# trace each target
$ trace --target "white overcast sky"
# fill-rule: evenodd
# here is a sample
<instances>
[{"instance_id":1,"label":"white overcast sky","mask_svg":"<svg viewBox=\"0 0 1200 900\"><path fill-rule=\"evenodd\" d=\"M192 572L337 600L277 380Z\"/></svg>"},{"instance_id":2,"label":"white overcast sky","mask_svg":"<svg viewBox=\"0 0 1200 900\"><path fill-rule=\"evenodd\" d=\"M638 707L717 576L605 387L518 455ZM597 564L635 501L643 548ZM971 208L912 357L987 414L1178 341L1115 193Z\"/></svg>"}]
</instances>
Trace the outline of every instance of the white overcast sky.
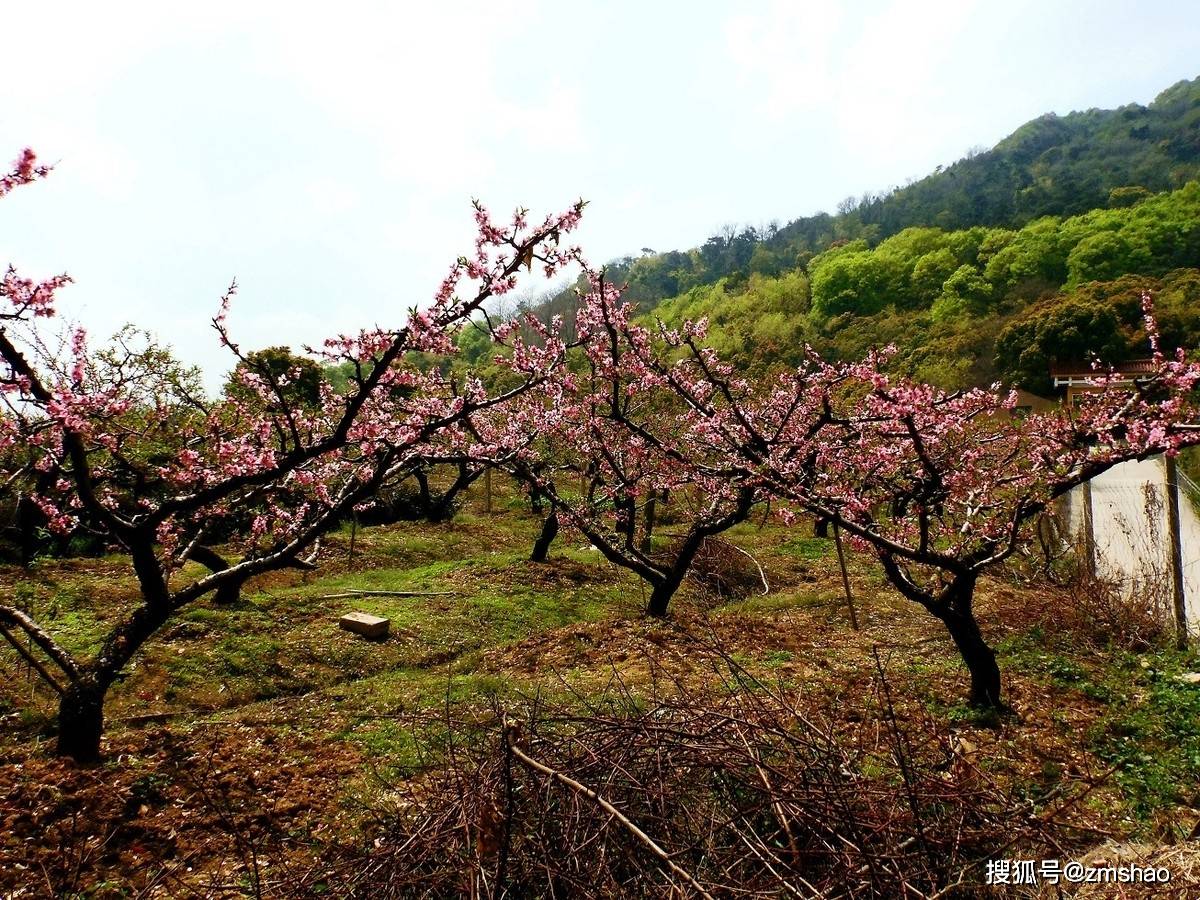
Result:
<instances>
[{"instance_id":1,"label":"white overcast sky","mask_svg":"<svg viewBox=\"0 0 1200 900\"><path fill-rule=\"evenodd\" d=\"M38 277L67 269L78 282L63 295L65 313L101 338L129 320L151 329L217 383L229 366L207 326L223 288L236 275L242 290L230 321L245 346L316 343L324 336L373 324L398 325L407 307L427 301L451 260L470 248L472 196L501 212L522 203L538 213L561 209L580 196L592 201L579 236L596 262L649 247L661 250L697 245L724 223L766 223L833 207L843 196L897 184L997 140L1036 114L1150 101L1163 87L1200 73L1200 5L1195 2L835 2L355 3L42 2L6 12L0 66L0 154L6 162L27 145L58 167L50 180L8 196L0 207L0 260Z\"/></svg>"}]
</instances>

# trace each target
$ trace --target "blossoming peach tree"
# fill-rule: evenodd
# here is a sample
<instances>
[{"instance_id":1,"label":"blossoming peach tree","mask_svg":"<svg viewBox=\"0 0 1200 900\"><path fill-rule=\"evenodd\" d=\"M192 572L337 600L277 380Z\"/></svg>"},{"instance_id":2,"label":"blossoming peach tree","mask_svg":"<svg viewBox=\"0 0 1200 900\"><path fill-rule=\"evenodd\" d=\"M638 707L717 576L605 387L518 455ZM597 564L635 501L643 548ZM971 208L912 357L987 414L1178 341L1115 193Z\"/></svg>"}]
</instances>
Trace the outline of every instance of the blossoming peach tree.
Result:
<instances>
[{"instance_id":1,"label":"blossoming peach tree","mask_svg":"<svg viewBox=\"0 0 1200 900\"><path fill-rule=\"evenodd\" d=\"M752 484L730 478L723 455L691 433L698 421L694 411L666 386L658 370L671 367L670 357L679 338L665 329L658 332L631 320L632 307L621 300L620 292L600 271L586 270L589 287L580 300L574 322L575 346L570 365L554 371L553 392L529 393L514 400L508 414L526 423L537 439L506 463L535 499L551 508L533 558L544 558L546 547L560 523L578 531L610 562L636 573L649 587L647 614L664 617L704 541L744 521L762 495ZM653 546L655 505L668 495L674 498L675 516L683 526L681 536L668 546ZM526 324L548 336L561 332L561 322L545 326L532 319Z\"/></svg>"},{"instance_id":2,"label":"blossoming peach tree","mask_svg":"<svg viewBox=\"0 0 1200 900\"><path fill-rule=\"evenodd\" d=\"M566 348L552 337L530 348L509 332L495 338L508 346L518 380L503 393L488 393L477 378L444 375L449 366L415 365L413 357L445 359L455 354L455 333L489 298L515 288L520 270L539 266L549 277L573 261L578 252L562 242L580 219L582 203L533 225L522 210L500 225L477 203L475 252L455 262L427 309L410 311L406 325L396 330L372 329L326 341L317 355L350 371L350 388L340 392L323 382L317 404L288 403L290 379L300 373L265 373L252 365L237 366L241 389L213 403L186 391L137 354L110 354L101 366L80 328L57 345L45 331L66 275L34 282L9 269L0 286L0 451L0 483L12 483L33 472L53 472L32 498L53 530L87 529L128 559L139 589L91 657L84 660L69 652L23 608L0 604L0 631L19 647L17 631L39 648L51 666L37 666L60 694L57 751L83 761L99 755L106 692L143 644L179 610L200 600L234 598L247 579L279 568L311 564L320 538L389 479L431 459L504 459L531 440L515 423L493 425L485 445L465 424L473 416L521 395L546 390L548 372L561 364ZM0 196L48 173L27 150L0 183ZM232 287L212 322L221 343L242 363L248 361L227 326ZM238 536L222 554L212 543L230 533Z\"/></svg>"},{"instance_id":3,"label":"blossoming peach tree","mask_svg":"<svg viewBox=\"0 0 1200 900\"><path fill-rule=\"evenodd\" d=\"M1016 552L1026 525L1059 496L1121 462L1178 450L1199 440L1197 408L1190 400L1200 378L1200 367L1182 358L1167 359L1155 349L1154 371L1128 386L1112 374L1098 373L1095 392L1080 405L1017 418L1012 413L1016 395L994 388L949 394L931 387L888 378L873 367L858 373L853 406L836 415L823 431L814 466L820 477L798 484L784 479L781 493L798 498L804 508L827 516L876 553L892 585L943 623L971 674L971 703L993 707L1001 705L1001 677L994 653L983 637L972 606L978 577ZM1147 310L1148 332L1155 334L1153 318Z\"/></svg>"},{"instance_id":4,"label":"blossoming peach tree","mask_svg":"<svg viewBox=\"0 0 1200 900\"><path fill-rule=\"evenodd\" d=\"M1024 417L1014 416L1015 394L996 387L951 393L886 374L887 352L873 353L856 364L830 364L811 351L803 365L782 375L770 389L745 397L721 370L710 353L688 336L681 341L694 374L690 381L662 368L661 376L698 412L695 434L726 453L726 469L733 481L752 485L786 503L784 518L802 510L838 524L860 547L876 553L891 584L943 623L971 674L971 702L993 707L1001 704L1001 678L995 655L983 636L972 606L978 578L1018 550L1027 523L1059 496L1121 462L1179 450L1200 441L1200 411L1194 401L1200 366L1187 360L1182 350L1170 357L1160 352L1150 300L1146 297L1146 325L1154 356L1153 369L1130 386L1113 373L1098 370L1094 390L1079 406Z\"/></svg>"}]
</instances>

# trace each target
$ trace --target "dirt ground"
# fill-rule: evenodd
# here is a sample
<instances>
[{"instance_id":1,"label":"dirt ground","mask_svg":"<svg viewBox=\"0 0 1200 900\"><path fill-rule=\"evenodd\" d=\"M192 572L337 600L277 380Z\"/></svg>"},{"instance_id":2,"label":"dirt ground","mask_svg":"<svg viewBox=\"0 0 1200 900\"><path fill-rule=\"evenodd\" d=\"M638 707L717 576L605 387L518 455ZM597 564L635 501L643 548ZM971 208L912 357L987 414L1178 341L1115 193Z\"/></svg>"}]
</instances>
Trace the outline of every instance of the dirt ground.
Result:
<instances>
[{"instance_id":1,"label":"dirt ground","mask_svg":"<svg viewBox=\"0 0 1200 900\"><path fill-rule=\"evenodd\" d=\"M328 543L323 569L313 577L290 573L253 586L237 609L186 616L166 630L113 695L102 764L82 768L52 755L53 703L16 668L4 689L0 746L0 897L219 897L260 896L338 895L337 883L324 874L341 849L370 850L389 784L421 769L405 720L414 710L476 710L485 730L496 708L518 708L536 694L601 693L619 679L623 689L727 689L730 660L766 683L785 685L826 716L836 716L849 739L879 742L878 692L882 670L902 722L934 730L950 752L1029 794L1030 814L1061 817L1063 850L1073 858L1146 858L1172 867L1178 896L1200 896L1194 839L1200 816L1200 786L1188 783L1195 737L1185 724L1164 732L1161 721L1191 716L1190 697L1173 679L1196 659L1152 650L1131 654L1092 646L1065 632L1061 593L1009 579L983 585L979 616L1000 655L1011 713L982 719L963 704L964 673L937 622L889 592L867 558L853 558L851 575L863 630L849 628L837 565L827 542L748 528L732 538L753 549L770 588L733 599L690 585L665 623L642 618L640 585L567 537L548 565L523 559L535 522L503 522L471 516L430 536L426 525L356 535L357 559L347 560L345 534ZM1 577L39 602L62 602L59 622L69 638L85 646L121 601L128 577L117 560L50 563L34 579L9 571ZM365 643L331 626L343 603L322 601L347 587L393 586L429 592L383 610L393 617L394 635L381 645ZM1078 896L1137 896L1088 889Z\"/></svg>"}]
</instances>

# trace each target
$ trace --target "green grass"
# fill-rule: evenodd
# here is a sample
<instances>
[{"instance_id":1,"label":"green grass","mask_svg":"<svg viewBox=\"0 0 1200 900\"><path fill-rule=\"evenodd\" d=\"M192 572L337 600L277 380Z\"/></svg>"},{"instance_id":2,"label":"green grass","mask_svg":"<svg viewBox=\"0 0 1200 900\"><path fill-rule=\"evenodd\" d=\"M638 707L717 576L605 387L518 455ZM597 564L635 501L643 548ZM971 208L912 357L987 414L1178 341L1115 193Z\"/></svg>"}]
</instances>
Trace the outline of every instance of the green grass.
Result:
<instances>
[{"instance_id":1,"label":"green grass","mask_svg":"<svg viewBox=\"0 0 1200 900\"><path fill-rule=\"evenodd\" d=\"M109 627L101 617L88 595L86 586L68 582L45 582L20 581L13 587L17 602L53 633L56 640L72 654L85 654L98 646Z\"/></svg>"},{"instance_id":2,"label":"green grass","mask_svg":"<svg viewBox=\"0 0 1200 900\"><path fill-rule=\"evenodd\" d=\"M806 560L817 560L837 552L834 543L831 539L812 537L793 537L786 541L780 549L785 553L796 558Z\"/></svg>"},{"instance_id":3,"label":"green grass","mask_svg":"<svg viewBox=\"0 0 1200 900\"><path fill-rule=\"evenodd\" d=\"M1140 654L1117 650L1080 657L1060 641L1048 637L1040 628L1003 640L998 648L1002 666L1035 676L1064 689L1072 690L1103 708L1084 736L1088 748L1100 759L1115 768L1114 777L1135 817L1148 821L1155 813L1189 800L1200 781L1200 686L1179 681L1181 672L1196 670L1200 663L1197 653L1163 648Z\"/></svg>"},{"instance_id":4,"label":"green grass","mask_svg":"<svg viewBox=\"0 0 1200 900\"><path fill-rule=\"evenodd\" d=\"M372 689L372 676L399 678L417 686L416 695L429 696L421 675L432 670L444 674L446 665L566 624L637 612L641 599L630 595L630 580L593 558L597 578L585 571L576 578L554 578L562 563L543 566L526 562L523 553L485 543L489 549L448 559L424 560L425 547L439 543L402 526L371 530L370 553L416 564L337 573L298 584L249 592L229 607L199 606L188 609L154 641L148 643L139 665L161 682L161 699L170 706L219 709L331 688L356 681L359 691ZM353 609L387 617L391 622L391 636L382 642L368 642L338 628L337 617ZM429 593L417 596L328 597L355 591L408 591ZM448 528L441 548L458 544L457 529Z\"/></svg>"},{"instance_id":5,"label":"green grass","mask_svg":"<svg viewBox=\"0 0 1200 900\"><path fill-rule=\"evenodd\" d=\"M1107 712L1093 725L1087 737L1093 752L1116 768L1116 777L1137 816L1146 818L1156 811L1190 799L1200 781L1200 686L1179 682L1178 675L1186 669L1196 669L1196 655L1162 651L1144 657L1148 665L1125 653L1105 673L1105 691L1111 698Z\"/></svg>"},{"instance_id":6,"label":"green grass","mask_svg":"<svg viewBox=\"0 0 1200 900\"><path fill-rule=\"evenodd\" d=\"M996 728L1003 723L1003 713L999 710L975 707L964 701L959 701L951 704L943 704L931 703L929 708L951 725L968 725L977 727Z\"/></svg>"}]
</instances>

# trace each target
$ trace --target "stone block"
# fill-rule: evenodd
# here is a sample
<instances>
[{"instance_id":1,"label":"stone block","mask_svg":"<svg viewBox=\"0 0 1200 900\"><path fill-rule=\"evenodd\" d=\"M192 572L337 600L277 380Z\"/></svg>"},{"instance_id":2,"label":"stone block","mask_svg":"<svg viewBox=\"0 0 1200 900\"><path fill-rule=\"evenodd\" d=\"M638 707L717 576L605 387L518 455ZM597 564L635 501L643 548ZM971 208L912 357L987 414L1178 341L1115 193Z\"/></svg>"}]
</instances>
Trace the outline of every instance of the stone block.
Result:
<instances>
[{"instance_id":1,"label":"stone block","mask_svg":"<svg viewBox=\"0 0 1200 900\"><path fill-rule=\"evenodd\" d=\"M390 620L362 612L351 612L342 616L339 621L340 627L344 629L368 638L378 639L386 637L389 630Z\"/></svg>"}]
</instances>

